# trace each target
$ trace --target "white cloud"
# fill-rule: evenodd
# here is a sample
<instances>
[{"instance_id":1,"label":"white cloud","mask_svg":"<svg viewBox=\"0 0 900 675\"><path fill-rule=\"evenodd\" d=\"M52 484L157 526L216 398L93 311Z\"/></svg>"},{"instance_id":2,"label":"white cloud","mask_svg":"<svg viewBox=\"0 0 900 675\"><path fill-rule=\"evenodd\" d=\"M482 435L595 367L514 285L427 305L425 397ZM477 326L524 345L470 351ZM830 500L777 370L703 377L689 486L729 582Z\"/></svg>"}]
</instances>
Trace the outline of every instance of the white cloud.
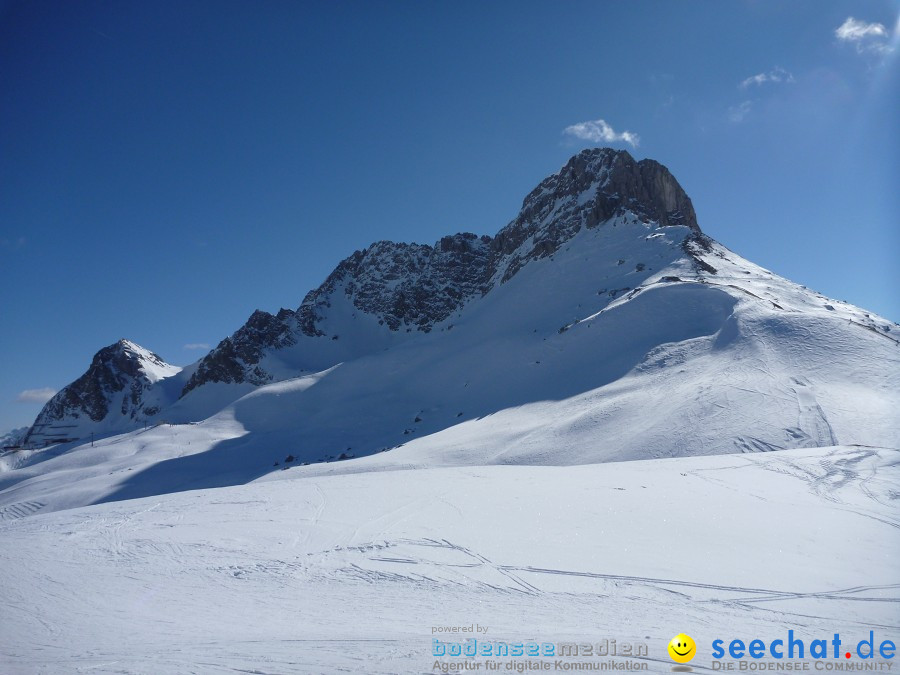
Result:
<instances>
[{"instance_id":1,"label":"white cloud","mask_svg":"<svg viewBox=\"0 0 900 675\"><path fill-rule=\"evenodd\" d=\"M749 113L752 106L751 101L747 100L735 106L730 107L728 111L728 117L731 122L736 123L742 122Z\"/></svg>"},{"instance_id":2,"label":"white cloud","mask_svg":"<svg viewBox=\"0 0 900 675\"><path fill-rule=\"evenodd\" d=\"M779 66L777 66L767 73L760 73L747 78L740 83L740 87L745 89L753 85L762 85L766 83L792 83L795 81L792 74Z\"/></svg>"},{"instance_id":3,"label":"white cloud","mask_svg":"<svg viewBox=\"0 0 900 675\"><path fill-rule=\"evenodd\" d=\"M45 403L53 397L58 392L51 388L40 388L36 389L27 389L19 393L16 400L19 402L32 403Z\"/></svg>"},{"instance_id":4,"label":"white cloud","mask_svg":"<svg viewBox=\"0 0 900 675\"><path fill-rule=\"evenodd\" d=\"M853 44L860 53L868 51L870 52L885 53L892 51L892 47L887 42L890 36L886 27L880 23L868 23L849 16L835 31L836 37L841 41Z\"/></svg>"},{"instance_id":5,"label":"white cloud","mask_svg":"<svg viewBox=\"0 0 900 675\"><path fill-rule=\"evenodd\" d=\"M628 131L617 133L603 118L591 121L586 121L569 126L564 129L563 133L573 136L580 139L596 143L601 142L609 143L623 141L630 144L633 147L638 147L640 140L638 134Z\"/></svg>"},{"instance_id":6,"label":"white cloud","mask_svg":"<svg viewBox=\"0 0 900 675\"><path fill-rule=\"evenodd\" d=\"M190 350L210 350L210 345L206 343L188 343L183 346L183 349Z\"/></svg>"},{"instance_id":7,"label":"white cloud","mask_svg":"<svg viewBox=\"0 0 900 675\"><path fill-rule=\"evenodd\" d=\"M877 23L868 23L856 19L852 17L848 17L842 25L836 29L835 33L838 38L842 40L857 41L874 36L887 37L887 30L883 24Z\"/></svg>"}]
</instances>

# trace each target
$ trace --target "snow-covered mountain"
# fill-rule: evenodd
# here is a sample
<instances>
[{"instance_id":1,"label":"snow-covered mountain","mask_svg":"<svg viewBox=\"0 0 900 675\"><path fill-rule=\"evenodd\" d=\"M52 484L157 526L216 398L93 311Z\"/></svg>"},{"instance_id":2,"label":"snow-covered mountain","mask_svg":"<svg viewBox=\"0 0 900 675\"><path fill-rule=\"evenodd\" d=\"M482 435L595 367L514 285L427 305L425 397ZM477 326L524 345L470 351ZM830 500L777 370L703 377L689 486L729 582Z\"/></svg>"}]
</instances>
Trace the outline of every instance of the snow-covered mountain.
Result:
<instances>
[{"instance_id":1,"label":"snow-covered mountain","mask_svg":"<svg viewBox=\"0 0 900 675\"><path fill-rule=\"evenodd\" d=\"M24 438L24 444L39 445L76 440L92 433L102 434L131 429L156 417L162 408L173 401L172 383L182 368L166 363L157 355L126 339L121 340L100 350L95 354L88 370L79 378L59 391L47 402Z\"/></svg>"},{"instance_id":2,"label":"snow-covered mountain","mask_svg":"<svg viewBox=\"0 0 900 675\"><path fill-rule=\"evenodd\" d=\"M379 242L347 258L294 310L258 312L201 360L181 370L128 340L100 350L86 373L50 400L29 432L30 448L0 453L0 605L9 616L0 633L0 664L5 672L373 672L448 672L463 662L432 650L435 628L479 623L481 640L594 643L607 638L649 645L628 669L670 672L666 643L683 630L697 641L696 673L721 670L710 652L714 638L794 635L808 641L840 632L850 650L875 629L881 640L897 625L897 490L900 434L900 329L881 317L806 289L745 260L700 232L689 198L664 166L608 149L583 151L528 195L518 216L494 237L458 234L428 245Z\"/></svg>"},{"instance_id":3,"label":"snow-covered mountain","mask_svg":"<svg viewBox=\"0 0 900 675\"><path fill-rule=\"evenodd\" d=\"M342 261L321 286L309 293L295 313L283 308L276 316L257 310L237 332L204 357L185 388L185 393L210 382L247 382L257 385L283 378L284 373L321 369L383 348L409 332L426 333L451 326L450 316L513 278L528 262L550 257L582 229L593 229L616 218L661 226L683 226L677 233L686 256L708 247L709 241L700 232L691 202L669 171L654 160L635 161L627 152L596 148L573 157L560 172L547 178L525 198L519 216L493 237L463 233L445 237L433 246L380 241ZM622 271L648 277L638 262ZM640 255L640 244L622 242L630 249L627 253ZM345 339L337 346L314 338ZM600 265L617 251L601 252Z\"/></svg>"},{"instance_id":4,"label":"snow-covered mountain","mask_svg":"<svg viewBox=\"0 0 900 675\"><path fill-rule=\"evenodd\" d=\"M690 200L667 168L651 160L636 161L625 151L593 149L579 153L525 197L520 214L494 237L459 234L443 238L433 246L379 242L346 258L295 310L260 312L198 362L180 371L133 343L121 342L98 353L89 371L48 403L28 436L34 446L51 439L46 430L64 428L66 437L103 436L167 422L140 435L140 465L128 436L112 439L123 454L72 444L53 453L17 460L16 483L40 474L45 488L54 469L77 466L85 479L119 470L148 469L115 490L99 482L91 499L244 482L270 471L287 456L309 463L379 454L347 464L350 470L395 466L492 463L563 464L852 444L900 447L900 330L887 320L788 281L738 256L701 232Z\"/></svg>"}]
</instances>

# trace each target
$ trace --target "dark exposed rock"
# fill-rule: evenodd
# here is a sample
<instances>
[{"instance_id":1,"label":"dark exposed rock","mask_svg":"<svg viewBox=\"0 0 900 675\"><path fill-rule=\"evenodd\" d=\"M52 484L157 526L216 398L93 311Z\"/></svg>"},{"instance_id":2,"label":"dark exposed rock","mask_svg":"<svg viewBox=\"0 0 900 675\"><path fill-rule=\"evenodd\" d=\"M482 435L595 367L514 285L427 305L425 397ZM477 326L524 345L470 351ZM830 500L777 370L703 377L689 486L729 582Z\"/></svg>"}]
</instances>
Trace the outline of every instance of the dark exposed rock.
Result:
<instances>
[{"instance_id":1,"label":"dark exposed rock","mask_svg":"<svg viewBox=\"0 0 900 675\"><path fill-rule=\"evenodd\" d=\"M487 290L491 261L490 238L463 233L442 238L435 246L380 241L341 262L321 286L307 295L297 312L303 333L308 336L323 335L316 325L326 314L333 293L342 291L360 311L378 316L392 330L399 330L401 326L411 326L428 333L434 324L446 318L468 299Z\"/></svg>"},{"instance_id":2,"label":"dark exposed rock","mask_svg":"<svg viewBox=\"0 0 900 675\"><path fill-rule=\"evenodd\" d=\"M271 376L257 366L266 349L281 348L296 344L297 320L294 311L282 309L275 315L257 309L242 327L230 337L224 339L203 359L184 387L182 395L207 382L221 382L230 383L248 382L258 385L271 381Z\"/></svg>"},{"instance_id":3,"label":"dark exposed rock","mask_svg":"<svg viewBox=\"0 0 900 675\"><path fill-rule=\"evenodd\" d=\"M695 269L699 271L704 271L711 274L716 274L718 270L703 258L703 254L712 252L712 239L698 230L688 237L682 243L682 248L687 255L692 261Z\"/></svg>"},{"instance_id":4,"label":"dark exposed rock","mask_svg":"<svg viewBox=\"0 0 900 675\"><path fill-rule=\"evenodd\" d=\"M500 281L509 281L528 260L550 256L583 227L591 228L628 212L645 221L655 221L662 225L684 225L700 233L691 201L667 168L655 161L647 159L636 162L628 152L602 148L583 151L570 159L559 172L545 179L525 199L518 217L499 232L492 242L494 250L503 255L512 255Z\"/></svg>"}]
</instances>

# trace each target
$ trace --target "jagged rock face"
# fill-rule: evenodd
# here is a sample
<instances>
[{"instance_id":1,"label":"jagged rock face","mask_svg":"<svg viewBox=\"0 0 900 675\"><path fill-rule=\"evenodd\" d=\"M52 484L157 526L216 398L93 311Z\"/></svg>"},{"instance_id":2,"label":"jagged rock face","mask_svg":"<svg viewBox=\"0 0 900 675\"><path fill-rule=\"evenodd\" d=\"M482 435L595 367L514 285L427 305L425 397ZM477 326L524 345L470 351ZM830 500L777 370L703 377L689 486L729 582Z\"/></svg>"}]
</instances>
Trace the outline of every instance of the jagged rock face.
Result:
<instances>
[{"instance_id":1,"label":"jagged rock face","mask_svg":"<svg viewBox=\"0 0 900 675\"><path fill-rule=\"evenodd\" d=\"M292 310L282 309L275 315L257 309L242 327L230 337L224 339L201 361L183 389L182 395L207 382L241 383L246 381L257 386L270 381L272 376L256 366L266 350L282 348L296 344L298 329L297 318Z\"/></svg>"},{"instance_id":2,"label":"jagged rock face","mask_svg":"<svg viewBox=\"0 0 900 675\"><path fill-rule=\"evenodd\" d=\"M145 394L159 378L177 373L180 369L167 363L157 355L127 340L121 340L96 352L88 370L80 377L57 393L44 407L25 438L26 443L45 438L77 436L75 432L62 431L51 435L46 428L66 421L65 429L76 428L89 420L96 423L102 421L110 414L120 415L133 420L154 415L159 411L159 407L145 400Z\"/></svg>"},{"instance_id":3,"label":"jagged rock face","mask_svg":"<svg viewBox=\"0 0 900 675\"><path fill-rule=\"evenodd\" d=\"M628 152L603 148L587 149L570 159L559 172L547 178L525 198L519 215L493 238L466 233L444 237L433 246L380 241L342 261L321 286L308 294L296 312L282 309L277 316L257 310L247 324L206 356L184 389L184 394L207 382L263 384L273 379L259 364L267 350L293 345L301 338L327 338L321 324L339 293L347 297L358 311L372 315L391 331L416 331L427 333L469 300L486 294L496 285L509 281L528 261L551 255L583 228L597 227L617 216L629 214L636 219L667 225L684 225L694 231L695 245L705 244L690 200L667 168L652 160L635 161ZM685 252L692 256L693 250L685 244Z\"/></svg>"},{"instance_id":4,"label":"jagged rock face","mask_svg":"<svg viewBox=\"0 0 900 675\"><path fill-rule=\"evenodd\" d=\"M486 291L491 271L492 254L489 237L479 237L469 232L442 238L435 246L396 243L385 241L378 242L363 251L358 251L343 261L320 287L307 295L298 311L304 334L310 336L322 335L316 324L327 312L332 294L341 289L360 311L375 315L392 330L399 330L404 324L428 333L435 323L444 320L467 299Z\"/></svg>"},{"instance_id":5,"label":"jagged rock face","mask_svg":"<svg viewBox=\"0 0 900 675\"><path fill-rule=\"evenodd\" d=\"M564 243L584 227L595 227L614 217L629 213L645 221L654 221L662 225L684 225L700 233L691 201L666 167L648 158L637 163L628 152L603 148L586 150L573 157L559 172L547 178L525 198L520 214L493 239L493 248L502 256L508 256L505 266L498 263L502 270L501 282L508 281L530 260L552 255Z\"/></svg>"},{"instance_id":6,"label":"jagged rock face","mask_svg":"<svg viewBox=\"0 0 900 675\"><path fill-rule=\"evenodd\" d=\"M491 238L465 233L442 238L435 246L378 242L342 261L321 286L308 294L296 312L283 308L276 316L257 309L243 327L223 341L202 360L184 388L183 395L208 382L265 384L273 377L258 364L268 349L278 349L296 344L300 337L321 337L326 334L316 325L328 313L334 293L343 292L360 311L377 316L381 323L394 331L405 325L428 333L434 324L446 318L467 299L485 291L490 278Z\"/></svg>"}]
</instances>

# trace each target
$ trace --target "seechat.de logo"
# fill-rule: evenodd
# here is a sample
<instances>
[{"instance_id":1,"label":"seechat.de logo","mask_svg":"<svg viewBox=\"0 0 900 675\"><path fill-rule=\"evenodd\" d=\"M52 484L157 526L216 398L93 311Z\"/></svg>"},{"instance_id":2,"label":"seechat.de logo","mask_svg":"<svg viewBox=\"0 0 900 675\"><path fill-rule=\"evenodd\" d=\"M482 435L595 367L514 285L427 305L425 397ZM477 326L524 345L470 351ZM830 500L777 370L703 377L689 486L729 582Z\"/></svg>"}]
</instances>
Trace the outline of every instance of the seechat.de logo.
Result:
<instances>
[{"instance_id":1,"label":"seechat.de logo","mask_svg":"<svg viewBox=\"0 0 900 675\"><path fill-rule=\"evenodd\" d=\"M796 637L793 630L789 630L786 637L772 640L754 639L747 640L739 639L715 639L712 643L712 659L717 660L729 657L733 659L760 659L769 658L778 660L787 659L858 659L862 661L880 659L885 660L894 659L896 652L896 645L891 639L877 640L874 631L869 631L868 637L844 643L839 633L834 633L832 638L813 639L809 641Z\"/></svg>"}]
</instances>

